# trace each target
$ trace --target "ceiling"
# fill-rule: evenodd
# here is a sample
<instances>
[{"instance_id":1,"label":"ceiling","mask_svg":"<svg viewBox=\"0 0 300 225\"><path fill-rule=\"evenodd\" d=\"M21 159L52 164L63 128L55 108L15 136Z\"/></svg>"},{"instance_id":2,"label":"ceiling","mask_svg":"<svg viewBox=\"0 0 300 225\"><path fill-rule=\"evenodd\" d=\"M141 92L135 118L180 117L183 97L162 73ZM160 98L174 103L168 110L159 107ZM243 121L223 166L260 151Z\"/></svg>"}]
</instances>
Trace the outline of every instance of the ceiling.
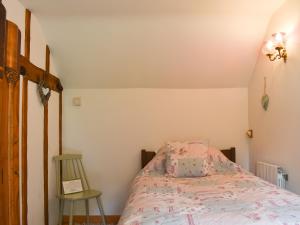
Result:
<instances>
[{"instance_id":1,"label":"ceiling","mask_svg":"<svg viewBox=\"0 0 300 225\"><path fill-rule=\"evenodd\" d=\"M180 0L121 0L23 0L19 0L36 15L41 23L55 61L58 72L66 88L218 88L247 87L256 62L269 20L277 8L282 4L284 0Z\"/></svg>"}]
</instances>

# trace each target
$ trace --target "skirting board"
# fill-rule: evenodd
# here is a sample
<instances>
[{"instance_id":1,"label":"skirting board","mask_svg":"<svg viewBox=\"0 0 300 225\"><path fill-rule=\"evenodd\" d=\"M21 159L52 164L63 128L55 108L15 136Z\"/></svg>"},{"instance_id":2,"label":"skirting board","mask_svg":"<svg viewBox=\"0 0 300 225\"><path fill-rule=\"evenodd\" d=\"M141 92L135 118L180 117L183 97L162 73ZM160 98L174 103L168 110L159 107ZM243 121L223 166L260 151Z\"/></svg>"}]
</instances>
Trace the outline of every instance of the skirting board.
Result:
<instances>
[{"instance_id":1,"label":"skirting board","mask_svg":"<svg viewBox=\"0 0 300 225\"><path fill-rule=\"evenodd\" d=\"M106 215L105 217L107 225L108 224L117 224L120 218L120 215ZM86 222L86 216L80 215L75 215L73 218L74 223L77 223L82 224ZM90 219L90 223L95 224L100 224L101 218L100 216L92 216L91 214ZM63 223L64 225L68 225L69 223L69 218L68 216L64 216Z\"/></svg>"}]
</instances>

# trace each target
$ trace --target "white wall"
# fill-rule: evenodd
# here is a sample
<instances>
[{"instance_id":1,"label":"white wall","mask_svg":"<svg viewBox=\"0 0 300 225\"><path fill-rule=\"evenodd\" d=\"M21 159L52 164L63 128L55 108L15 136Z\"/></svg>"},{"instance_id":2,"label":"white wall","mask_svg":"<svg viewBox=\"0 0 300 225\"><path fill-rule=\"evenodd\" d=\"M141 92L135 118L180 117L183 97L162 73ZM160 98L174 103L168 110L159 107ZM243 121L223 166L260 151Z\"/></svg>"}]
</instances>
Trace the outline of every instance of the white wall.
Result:
<instances>
[{"instance_id":1,"label":"white wall","mask_svg":"<svg viewBox=\"0 0 300 225\"><path fill-rule=\"evenodd\" d=\"M28 98L28 140L27 144L28 148L28 154L27 158L28 166L28 195L27 193L28 201L28 224L38 225L44 223L44 182L43 149L43 135L44 131L43 126L44 111L40 104L38 95L33 95ZM36 84L29 81L28 84L28 93L32 93L36 92Z\"/></svg>"},{"instance_id":2,"label":"white wall","mask_svg":"<svg viewBox=\"0 0 300 225\"><path fill-rule=\"evenodd\" d=\"M272 33L279 32L287 32L288 36L287 53L288 51L288 60L285 65L282 61L270 62L265 56L261 54L258 60L254 74L249 86L249 110L250 126L254 131L254 138L251 142L250 148L251 150L251 170L255 171L255 163L259 160L266 161L280 165L289 172L289 181L288 188L296 193L300 194L300 166L299 162L300 156L300 140L299 136L300 132L300 103L299 99L300 93L300 31L300 0L287 0L285 4L274 14L270 22L266 35L266 39L270 38ZM265 75L268 80L268 93L270 97L270 104L268 112L264 112L260 104L260 100L263 93L263 81Z\"/></svg>"},{"instance_id":3,"label":"white wall","mask_svg":"<svg viewBox=\"0 0 300 225\"><path fill-rule=\"evenodd\" d=\"M28 88L28 223L31 225L39 225L44 224L44 212L43 208L44 204L43 199L44 194L43 189L43 117L43 107L37 95L37 85L29 81ZM33 13L32 15L31 22L31 55L30 60L36 65L42 68L45 68L45 50L47 41L44 36L39 22ZM58 110L57 110L59 98L53 93L49 103L49 153L50 157L54 154L58 154ZM7 11L7 19L17 24L21 32L21 54L24 54L25 21L25 8L16 0L4 0L3 3ZM51 158L49 159L49 201L51 204L49 207L49 215L50 225L54 225L58 210L54 187L55 183L54 170ZM55 65L51 59L50 72L56 74ZM20 114L20 126L22 122ZM20 113L22 109L20 104Z\"/></svg>"},{"instance_id":4,"label":"white wall","mask_svg":"<svg viewBox=\"0 0 300 225\"><path fill-rule=\"evenodd\" d=\"M48 179L49 177L48 184L48 193L49 199L48 197L49 205L49 225L56 225L58 220L57 215L58 217L58 202L56 197L57 193L55 164L53 162L53 156L58 155L59 153L59 93L55 92L52 92L51 97L48 103L48 128L49 132L48 137Z\"/></svg>"},{"instance_id":5,"label":"white wall","mask_svg":"<svg viewBox=\"0 0 300 225\"><path fill-rule=\"evenodd\" d=\"M88 177L92 187L103 191L103 197L106 214L121 214L128 192L128 187L140 168L140 149L145 148L151 150L156 150L165 142L171 140L180 140L204 138L209 138L212 144L221 148L227 148L233 146L237 147L237 162L248 168L248 145L245 132L248 128L248 95L246 87L235 89L200 89L196 90L164 89L91 89L87 90L73 89L65 90L64 97L63 130L64 152L78 152L83 154ZM82 100L82 107L72 107L72 98L79 96Z\"/></svg>"}]
</instances>

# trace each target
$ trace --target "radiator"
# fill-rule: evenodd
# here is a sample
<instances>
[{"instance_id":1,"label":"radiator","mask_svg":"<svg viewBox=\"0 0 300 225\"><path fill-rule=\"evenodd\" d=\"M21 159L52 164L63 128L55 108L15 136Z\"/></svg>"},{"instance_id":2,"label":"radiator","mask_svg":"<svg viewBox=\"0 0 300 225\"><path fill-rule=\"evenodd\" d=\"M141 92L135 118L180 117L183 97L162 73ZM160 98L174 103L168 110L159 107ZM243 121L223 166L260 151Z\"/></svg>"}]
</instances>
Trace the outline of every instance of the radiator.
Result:
<instances>
[{"instance_id":1,"label":"radiator","mask_svg":"<svg viewBox=\"0 0 300 225\"><path fill-rule=\"evenodd\" d=\"M286 188L286 183L288 179L288 176L280 166L264 162L262 162L258 161L256 167L256 175L261 178L267 181L276 185L281 188Z\"/></svg>"}]
</instances>

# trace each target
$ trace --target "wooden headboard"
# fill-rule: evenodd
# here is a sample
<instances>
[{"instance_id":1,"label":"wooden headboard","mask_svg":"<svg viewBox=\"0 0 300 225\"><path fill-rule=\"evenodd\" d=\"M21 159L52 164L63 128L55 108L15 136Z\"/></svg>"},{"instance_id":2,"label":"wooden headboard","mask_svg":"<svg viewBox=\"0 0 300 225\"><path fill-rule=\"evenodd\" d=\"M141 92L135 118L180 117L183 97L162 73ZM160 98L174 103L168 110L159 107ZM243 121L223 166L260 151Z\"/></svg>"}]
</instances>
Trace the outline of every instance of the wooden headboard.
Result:
<instances>
[{"instance_id":1,"label":"wooden headboard","mask_svg":"<svg viewBox=\"0 0 300 225\"><path fill-rule=\"evenodd\" d=\"M143 169L148 163L149 162L153 159L156 154L154 151L147 151L145 149L141 150L141 165ZM233 162L237 162L236 161L235 147L230 147L232 148L226 149L221 150L224 155L230 160Z\"/></svg>"}]
</instances>

